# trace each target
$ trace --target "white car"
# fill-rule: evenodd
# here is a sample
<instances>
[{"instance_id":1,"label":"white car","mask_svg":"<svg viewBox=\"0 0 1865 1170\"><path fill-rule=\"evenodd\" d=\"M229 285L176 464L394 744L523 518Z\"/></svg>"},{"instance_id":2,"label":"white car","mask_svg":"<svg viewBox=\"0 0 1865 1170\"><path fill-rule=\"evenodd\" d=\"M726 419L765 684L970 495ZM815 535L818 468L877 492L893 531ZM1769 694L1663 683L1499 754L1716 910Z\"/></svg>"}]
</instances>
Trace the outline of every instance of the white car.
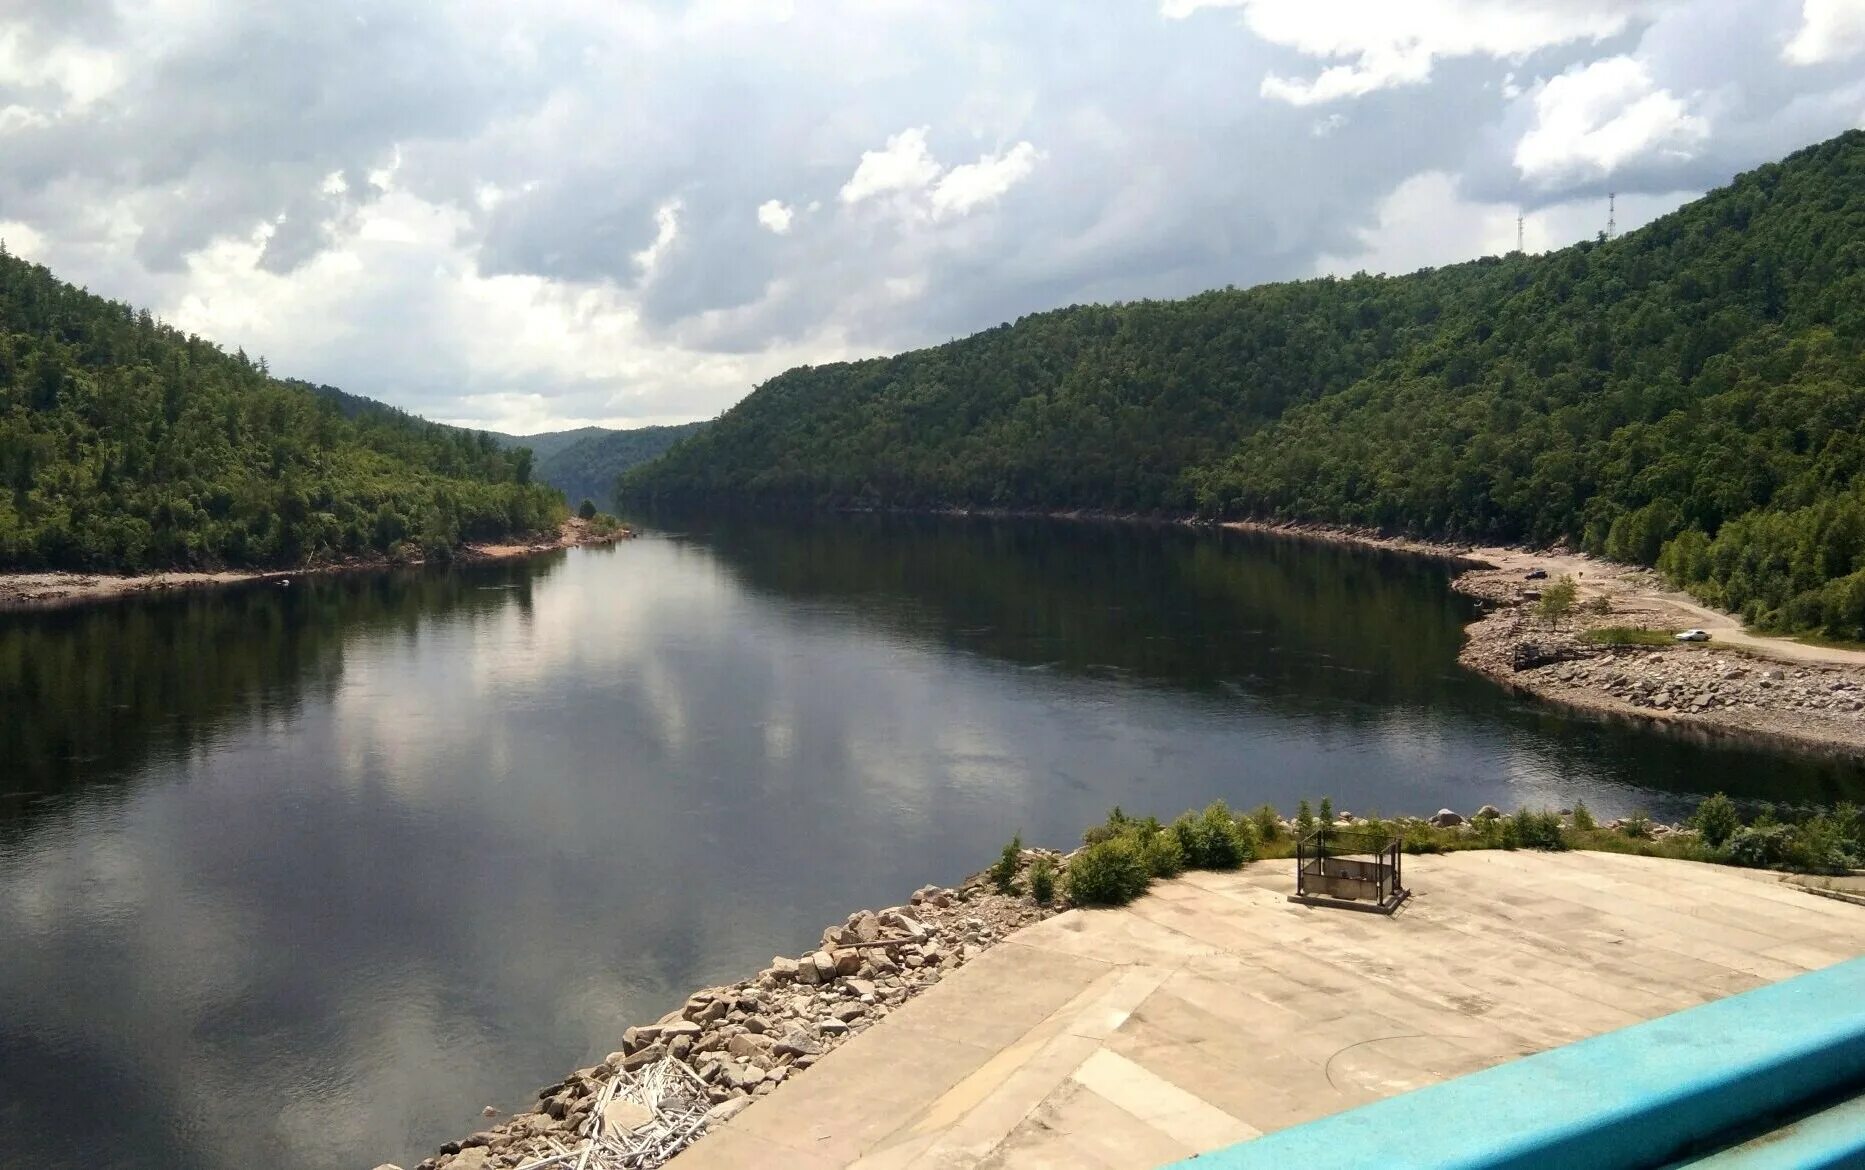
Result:
<instances>
[{"instance_id":1,"label":"white car","mask_svg":"<svg viewBox=\"0 0 1865 1170\"><path fill-rule=\"evenodd\" d=\"M1675 635L1675 639L1681 642L1708 642L1711 636L1707 630L1693 628L1681 632Z\"/></svg>"}]
</instances>

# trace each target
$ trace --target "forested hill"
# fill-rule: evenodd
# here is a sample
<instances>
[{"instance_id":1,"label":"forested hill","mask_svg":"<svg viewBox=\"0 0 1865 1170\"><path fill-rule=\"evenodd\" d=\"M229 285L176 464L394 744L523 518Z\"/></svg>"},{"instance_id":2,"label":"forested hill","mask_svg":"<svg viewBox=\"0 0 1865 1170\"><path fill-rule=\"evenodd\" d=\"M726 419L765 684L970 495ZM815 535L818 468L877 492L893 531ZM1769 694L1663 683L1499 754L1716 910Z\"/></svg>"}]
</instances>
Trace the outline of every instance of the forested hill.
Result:
<instances>
[{"instance_id":1,"label":"forested hill","mask_svg":"<svg viewBox=\"0 0 1865 1170\"><path fill-rule=\"evenodd\" d=\"M440 556L460 541L554 527L566 512L558 492L530 481L530 453L503 451L491 437L432 424L399 411L277 380L260 364L157 322L147 313L88 294L0 249L0 567L136 569L188 566L291 566L343 556L423 551Z\"/></svg>"},{"instance_id":2,"label":"forested hill","mask_svg":"<svg viewBox=\"0 0 1865 1170\"><path fill-rule=\"evenodd\" d=\"M587 498L603 509L612 508L618 476L654 459L707 424L706 422L612 430L592 427L577 431L511 438L510 443L531 445L537 457L535 477L561 490L572 505ZM575 436L565 443L550 442L561 436Z\"/></svg>"},{"instance_id":3,"label":"forested hill","mask_svg":"<svg viewBox=\"0 0 1865 1170\"><path fill-rule=\"evenodd\" d=\"M1762 623L1856 635L1865 618L1865 135L1857 130L1759 169L1636 232L1535 257L1513 254L1405 276L1326 279L1214 292L1179 301L1068 307L900 357L792 370L770 380L701 434L625 480L630 497L840 506L1096 508L1323 521L1436 537L1509 542L1567 541L1624 560L1658 564L1697 593Z\"/></svg>"}]
</instances>

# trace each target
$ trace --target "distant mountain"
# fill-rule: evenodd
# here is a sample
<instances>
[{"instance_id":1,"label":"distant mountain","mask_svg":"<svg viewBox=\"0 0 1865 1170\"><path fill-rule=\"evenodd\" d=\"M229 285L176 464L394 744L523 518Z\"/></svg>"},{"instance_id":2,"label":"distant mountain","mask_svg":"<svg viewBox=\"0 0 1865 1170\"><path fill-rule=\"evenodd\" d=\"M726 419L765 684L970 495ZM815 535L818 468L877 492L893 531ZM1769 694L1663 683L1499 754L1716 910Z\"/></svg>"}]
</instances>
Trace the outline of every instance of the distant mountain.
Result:
<instances>
[{"instance_id":1,"label":"distant mountain","mask_svg":"<svg viewBox=\"0 0 1865 1170\"><path fill-rule=\"evenodd\" d=\"M435 556L464 541L556 528L566 511L556 492L530 480L530 458L501 448L491 438L429 422L339 390L272 378L265 365L154 320L148 312L92 295L0 249L0 567L133 570L196 566L297 566L313 561L388 553L412 544Z\"/></svg>"},{"instance_id":2,"label":"distant mountain","mask_svg":"<svg viewBox=\"0 0 1865 1170\"><path fill-rule=\"evenodd\" d=\"M500 445L507 448L525 447L532 450L537 461L540 465L552 455L578 442L614 433L612 429L595 426L588 426L568 430L538 433L529 435L515 435L499 432L489 432Z\"/></svg>"},{"instance_id":3,"label":"distant mountain","mask_svg":"<svg viewBox=\"0 0 1865 1170\"><path fill-rule=\"evenodd\" d=\"M704 421L670 426L652 426L619 430L591 427L526 436L494 434L495 440L509 447L530 447L536 458L533 477L561 490L572 507L588 498L604 509L612 508L617 477L658 457L708 424Z\"/></svg>"},{"instance_id":4,"label":"distant mountain","mask_svg":"<svg viewBox=\"0 0 1865 1170\"><path fill-rule=\"evenodd\" d=\"M1330 278L1207 293L1184 300L1066 308L898 357L794 369L769 380L694 439L627 478L628 497L867 507L1089 508L1315 521L1482 542L1564 542L1620 560L1657 566L1678 584L1761 625L1861 638L1865 629L1865 131L1853 131L1753 171L1636 231L1531 257L1518 253L1395 277Z\"/></svg>"}]
</instances>

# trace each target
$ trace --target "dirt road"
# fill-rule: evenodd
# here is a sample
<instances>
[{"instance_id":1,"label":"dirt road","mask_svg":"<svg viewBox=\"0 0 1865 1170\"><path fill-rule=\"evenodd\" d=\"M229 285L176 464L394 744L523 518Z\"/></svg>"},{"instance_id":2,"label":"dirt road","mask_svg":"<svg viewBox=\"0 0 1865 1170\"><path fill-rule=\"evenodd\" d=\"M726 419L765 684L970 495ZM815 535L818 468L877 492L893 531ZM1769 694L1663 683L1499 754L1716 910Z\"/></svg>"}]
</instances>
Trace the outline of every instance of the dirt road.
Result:
<instances>
[{"instance_id":1,"label":"dirt road","mask_svg":"<svg viewBox=\"0 0 1865 1170\"><path fill-rule=\"evenodd\" d=\"M1653 572L1604 561L1582 554L1537 552L1507 548L1476 548L1466 554L1524 580L1530 570L1541 569L1552 579L1571 574L1580 588L1581 600L1603 594L1609 597L1617 609L1647 612L1654 620L1645 624L1702 629L1711 634L1711 643L1786 662L1865 667L1865 651L1823 646L1747 631L1738 617L1705 606L1685 593L1665 588ZM1672 620L1658 621L1667 615Z\"/></svg>"}]
</instances>

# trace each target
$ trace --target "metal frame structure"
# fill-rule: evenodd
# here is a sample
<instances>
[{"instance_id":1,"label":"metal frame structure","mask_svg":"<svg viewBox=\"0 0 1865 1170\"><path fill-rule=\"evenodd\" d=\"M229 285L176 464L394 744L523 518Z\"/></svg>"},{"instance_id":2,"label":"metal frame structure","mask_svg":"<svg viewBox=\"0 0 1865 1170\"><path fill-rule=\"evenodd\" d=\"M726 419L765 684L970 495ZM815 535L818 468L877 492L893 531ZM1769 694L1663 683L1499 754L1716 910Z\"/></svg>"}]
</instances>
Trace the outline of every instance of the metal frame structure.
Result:
<instances>
[{"instance_id":1,"label":"metal frame structure","mask_svg":"<svg viewBox=\"0 0 1865 1170\"><path fill-rule=\"evenodd\" d=\"M1324 825L1297 842L1297 889L1289 900L1310 905L1326 905L1390 915L1410 896L1402 877L1402 839L1398 836L1349 825L1336 826Z\"/></svg>"}]
</instances>

